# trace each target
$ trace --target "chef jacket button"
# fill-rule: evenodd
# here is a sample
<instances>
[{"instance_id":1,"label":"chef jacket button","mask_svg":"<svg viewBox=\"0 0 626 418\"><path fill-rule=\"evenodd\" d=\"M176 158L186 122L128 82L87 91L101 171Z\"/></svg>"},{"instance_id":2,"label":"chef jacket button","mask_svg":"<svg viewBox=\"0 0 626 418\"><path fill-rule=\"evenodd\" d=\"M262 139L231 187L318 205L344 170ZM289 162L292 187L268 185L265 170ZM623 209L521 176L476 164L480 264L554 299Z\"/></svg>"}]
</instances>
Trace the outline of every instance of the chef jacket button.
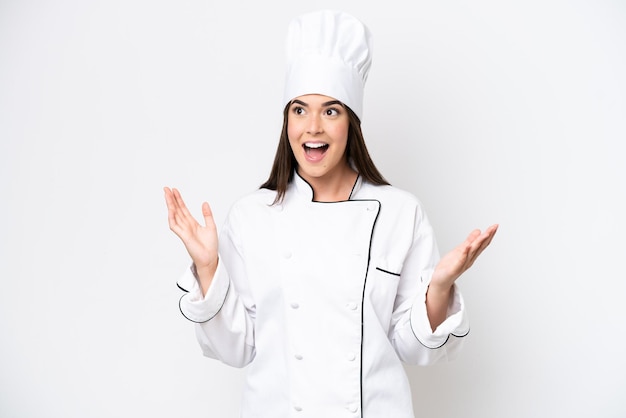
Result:
<instances>
[{"instance_id":1,"label":"chef jacket button","mask_svg":"<svg viewBox=\"0 0 626 418\"><path fill-rule=\"evenodd\" d=\"M347 304L347 308L351 310L356 310L358 306L357 305L355 302L351 302Z\"/></svg>"},{"instance_id":2,"label":"chef jacket button","mask_svg":"<svg viewBox=\"0 0 626 418\"><path fill-rule=\"evenodd\" d=\"M302 358L304 357L300 354L296 354L294 355L295 359L300 360L304 359Z\"/></svg>"},{"instance_id":3,"label":"chef jacket button","mask_svg":"<svg viewBox=\"0 0 626 418\"><path fill-rule=\"evenodd\" d=\"M353 361L357 358L356 357L355 353L351 352L347 354L347 358L349 361Z\"/></svg>"},{"instance_id":4,"label":"chef jacket button","mask_svg":"<svg viewBox=\"0 0 626 418\"><path fill-rule=\"evenodd\" d=\"M283 255L284 258L288 259L292 257L292 255L291 251L288 251L288 250L284 252Z\"/></svg>"},{"instance_id":5,"label":"chef jacket button","mask_svg":"<svg viewBox=\"0 0 626 418\"><path fill-rule=\"evenodd\" d=\"M354 413L357 412L358 408L356 404L351 404L347 406L347 408L350 412Z\"/></svg>"},{"instance_id":6,"label":"chef jacket button","mask_svg":"<svg viewBox=\"0 0 626 418\"><path fill-rule=\"evenodd\" d=\"M294 410L298 412L302 411L302 407L298 406L300 405L295 405L294 408Z\"/></svg>"},{"instance_id":7,"label":"chef jacket button","mask_svg":"<svg viewBox=\"0 0 626 418\"><path fill-rule=\"evenodd\" d=\"M292 302L290 305L292 309L297 309L299 308L299 304L296 302Z\"/></svg>"}]
</instances>

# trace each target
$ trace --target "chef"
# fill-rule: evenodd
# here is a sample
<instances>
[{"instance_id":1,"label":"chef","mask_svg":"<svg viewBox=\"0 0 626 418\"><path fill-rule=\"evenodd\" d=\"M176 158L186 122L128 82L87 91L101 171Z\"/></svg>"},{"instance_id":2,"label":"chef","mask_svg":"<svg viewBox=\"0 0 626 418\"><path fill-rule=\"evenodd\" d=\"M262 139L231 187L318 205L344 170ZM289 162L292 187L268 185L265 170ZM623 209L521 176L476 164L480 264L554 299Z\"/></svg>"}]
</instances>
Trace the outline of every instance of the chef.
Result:
<instances>
[{"instance_id":1,"label":"chef","mask_svg":"<svg viewBox=\"0 0 626 418\"><path fill-rule=\"evenodd\" d=\"M470 328L464 302L455 281L491 242L498 225L472 232L465 241L440 259L433 229L419 200L410 193L389 185L371 160L361 130L364 86L371 63L371 33L361 21L343 12L324 10L299 16L290 23L287 39L287 73L284 94L284 123L270 177L260 188L234 203L218 236L209 203L202 203L203 225L192 217L177 189L164 188L170 229L182 240L193 262L177 283L186 292L179 301L182 314L196 325L196 336L204 355L235 367L248 367L240 415L244 418L323 417L414 418L410 388L402 363L425 365L454 358Z\"/></svg>"}]
</instances>

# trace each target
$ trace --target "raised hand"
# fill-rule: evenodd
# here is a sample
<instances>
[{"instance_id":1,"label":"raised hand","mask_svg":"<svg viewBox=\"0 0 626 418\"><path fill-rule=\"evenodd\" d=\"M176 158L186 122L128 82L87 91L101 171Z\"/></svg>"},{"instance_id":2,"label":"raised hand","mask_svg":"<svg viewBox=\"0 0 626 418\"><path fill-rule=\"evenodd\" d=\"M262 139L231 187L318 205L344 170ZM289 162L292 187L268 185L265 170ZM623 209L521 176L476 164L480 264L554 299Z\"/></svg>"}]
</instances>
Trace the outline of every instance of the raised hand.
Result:
<instances>
[{"instance_id":1,"label":"raised hand","mask_svg":"<svg viewBox=\"0 0 626 418\"><path fill-rule=\"evenodd\" d=\"M477 258L491 242L498 228L497 224L488 227L483 233L477 229L471 232L465 241L441 258L435 269L427 292L426 303L432 330L434 331L437 327L445 318L452 287L455 281L466 271L471 267Z\"/></svg>"},{"instance_id":2,"label":"raised hand","mask_svg":"<svg viewBox=\"0 0 626 418\"><path fill-rule=\"evenodd\" d=\"M187 208L178 189L165 187L164 190L166 203L168 210L168 221L170 229L181 239L195 266L202 289L204 294L208 290L218 264L218 242L217 231L209 204L205 201L202 205L202 213L205 225L201 225L191 214Z\"/></svg>"},{"instance_id":3,"label":"raised hand","mask_svg":"<svg viewBox=\"0 0 626 418\"><path fill-rule=\"evenodd\" d=\"M491 242L497 230L498 224L489 227L482 233L477 229L471 232L465 241L441 258L433 274L431 285L444 289L451 287L459 276L471 267L477 258Z\"/></svg>"}]
</instances>

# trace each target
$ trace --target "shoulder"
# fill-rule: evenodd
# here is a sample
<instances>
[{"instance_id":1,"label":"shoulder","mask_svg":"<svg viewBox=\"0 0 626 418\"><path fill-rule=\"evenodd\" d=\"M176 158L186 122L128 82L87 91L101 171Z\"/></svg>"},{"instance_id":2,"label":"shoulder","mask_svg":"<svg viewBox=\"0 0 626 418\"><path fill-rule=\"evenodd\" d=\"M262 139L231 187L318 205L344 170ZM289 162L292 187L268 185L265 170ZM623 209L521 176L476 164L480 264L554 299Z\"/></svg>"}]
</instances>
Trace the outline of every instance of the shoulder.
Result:
<instances>
[{"instance_id":1,"label":"shoulder","mask_svg":"<svg viewBox=\"0 0 626 418\"><path fill-rule=\"evenodd\" d=\"M252 211L258 211L264 209L268 209L272 207L276 195L276 191L261 188L248 193L235 200L231 207L231 212L242 212L244 213Z\"/></svg>"},{"instance_id":2,"label":"shoulder","mask_svg":"<svg viewBox=\"0 0 626 418\"><path fill-rule=\"evenodd\" d=\"M364 182L356 197L358 199L372 199L380 201L381 205L400 205L404 206L408 205L414 207L421 206L421 203L417 197L411 192L389 185L375 185L368 182Z\"/></svg>"},{"instance_id":3,"label":"shoulder","mask_svg":"<svg viewBox=\"0 0 626 418\"><path fill-rule=\"evenodd\" d=\"M421 201L416 195L406 190L390 185L376 185L366 182L364 182L355 199L368 199L377 200L380 204L380 221L388 223L399 224L429 225L427 214Z\"/></svg>"},{"instance_id":4,"label":"shoulder","mask_svg":"<svg viewBox=\"0 0 626 418\"><path fill-rule=\"evenodd\" d=\"M222 233L240 240L247 234L260 230L260 227L270 223L271 213L275 206L272 205L277 192L266 189L258 189L243 195L236 199L231 205L222 228Z\"/></svg>"}]
</instances>

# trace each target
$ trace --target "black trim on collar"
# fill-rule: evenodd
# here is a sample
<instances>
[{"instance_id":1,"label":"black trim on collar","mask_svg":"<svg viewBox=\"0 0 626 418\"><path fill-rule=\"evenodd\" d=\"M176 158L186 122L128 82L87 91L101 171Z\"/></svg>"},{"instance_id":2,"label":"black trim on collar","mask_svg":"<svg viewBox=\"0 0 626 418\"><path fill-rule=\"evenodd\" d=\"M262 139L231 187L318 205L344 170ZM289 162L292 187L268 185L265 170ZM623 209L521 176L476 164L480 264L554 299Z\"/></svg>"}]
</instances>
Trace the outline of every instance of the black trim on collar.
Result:
<instances>
[{"instance_id":1,"label":"black trim on collar","mask_svg":"<svg viewBox=\"0 0 626 418\"><path fill-rule=\"evenodd\" d=\"M357 176L351 190L350 194L348 198L348 200L352 200L352 196L355 190L356 186L359 181L360 177L360 174L358 173L357 172ZM379 203L380 205L380 202Z\"/></svg>"},{"instance_id":2,"label":"black trim on collar","mask_svg":"<svg viewBox=\"0 0 626 418\"><path fill-rule=\"evenodd\" d=\"M350 192L348 199L334 202L323 202L315 201L314 198L314 191L312 185L297 172L297 170L294 170L295 175L297 176L305 183L310 187L311 197L311 202L320 203L339 203L353 200L352 196L359 181L361 177L359 173L357 173L357 176L353 185ZM368 200L370 199L366 199L364 200Z\"/></svg>"}]
</instances>

